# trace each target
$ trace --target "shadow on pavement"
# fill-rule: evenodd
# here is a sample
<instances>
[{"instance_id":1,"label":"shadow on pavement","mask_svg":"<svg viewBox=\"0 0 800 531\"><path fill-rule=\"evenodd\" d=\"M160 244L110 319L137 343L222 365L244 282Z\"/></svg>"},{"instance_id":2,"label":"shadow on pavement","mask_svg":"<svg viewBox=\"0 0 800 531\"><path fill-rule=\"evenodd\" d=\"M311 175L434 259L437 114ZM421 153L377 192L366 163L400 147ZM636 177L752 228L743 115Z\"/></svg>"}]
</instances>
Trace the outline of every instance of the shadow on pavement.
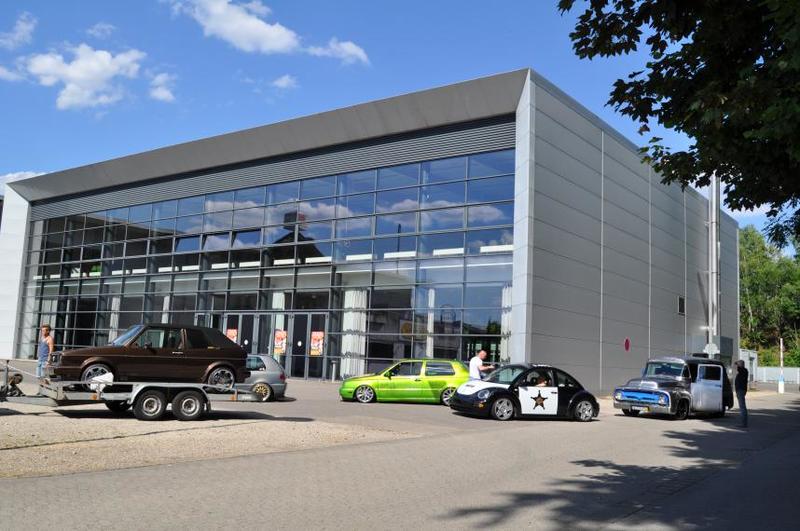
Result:
<instances>
[{"instance_id":1,"label":"shadow on pavement","mask_svg":"<svg viewBox=\"0 0 800 531\"><path fill-rule=\"evenodd\" d=\"M218 420L267 420L289 422L313 422L315 419L307 417L288 417L276 416L256 411L246 410L237 411L229 410L216 410L212 409L210 413L193 422L204 422ZM52 411L64 417L77 420L84 419L114 419L125 418L134 419L133 413L129 411L118 413L103 409L53 409ZM169 421L177 421L168 410L162 420L154 422Z\"/></svg>"},{"instance_id":2,"label":"shadow on pavement","mask_svg":"<svg viewBox=\"0 0 800 531\"><path fill-rule=\"evenodd\" d=\"M800 426L800 400L795 399L783 409L759 409L750 411L750 429L738 429L738 410L734 410L723 418L704 419L698 430L689 432L667 431L663 434L669 441L670 455L687 461L680 466L648 466L619 464L608 460L576 460L571 463L584 468L583 473L559 480L536 481L535 463L526 463L531 471L531 482L539 488L528 492L494 492L502 499L499 504L458 508L444 515L441 519L481 526L508 526L512 518L524 517L525 513L535 508L541 508L548 512L547 524L567 528L597 528L633 515L639 527L683 527L704 528L720 526L728 506L707 507L702 516L678 514L659 510L669 496L676 494L722 471L736 468L752 453L768 447L794 434ZM782 425L782 429L760 431L761 427L771 423ZM493 492L484 485L476 485L477 492ZM627 421L640 423L643 419L630 417ZM794 515L785 515L785 522L790 522ZM776 493L781 497L789 493ZM660 420L664 422L682 422L678 421Z\"/></svg>"}]
</instances>

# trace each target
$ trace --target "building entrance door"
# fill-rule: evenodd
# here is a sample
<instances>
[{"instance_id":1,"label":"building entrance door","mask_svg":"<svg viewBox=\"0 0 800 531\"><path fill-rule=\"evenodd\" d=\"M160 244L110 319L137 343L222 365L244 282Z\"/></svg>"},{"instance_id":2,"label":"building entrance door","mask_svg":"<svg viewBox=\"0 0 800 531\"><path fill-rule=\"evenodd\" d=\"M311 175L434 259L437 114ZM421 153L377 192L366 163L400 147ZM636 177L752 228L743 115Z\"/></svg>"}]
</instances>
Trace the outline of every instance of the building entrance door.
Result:
<instances>
[{"instance_id":1,"label":"building entrance door","mask_svg":"<svg viewBox=\"0 0 800 531\"><path fill-rule=\"evenodd\" d=\"M233 313L225 315L223 320L224 324L222 330L225 335L230 339L243 347L248 354L256 354L261 352L259 348L259 337L258 330L259 322L255 314L246 314Z\"/></svg>"},{"instance_id":2,"label":"building entrance door","mask_svg":"<svg viewBox=\"0 0 800 531\"><path fill-rule=\"evenodd\" d=\"M327 314L321 313L297 313L292 316L290 328L291 332L290 342L288 349L290 356L289 362L291 376L301 378L323 378L323 362L325 355L327 343Z\"/></svg>"}]
</instances>

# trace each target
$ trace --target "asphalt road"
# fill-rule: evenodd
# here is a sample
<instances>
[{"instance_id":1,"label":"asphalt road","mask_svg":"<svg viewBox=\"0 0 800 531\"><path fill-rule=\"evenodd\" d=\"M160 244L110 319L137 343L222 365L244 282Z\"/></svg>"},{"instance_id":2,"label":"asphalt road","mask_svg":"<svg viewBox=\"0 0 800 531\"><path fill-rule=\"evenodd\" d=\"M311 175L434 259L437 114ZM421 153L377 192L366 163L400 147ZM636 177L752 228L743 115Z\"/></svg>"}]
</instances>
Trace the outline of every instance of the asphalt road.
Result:
<instances>
[{"instance_id":1,"label":"asphalt road","mask_svg":"<svg viewBox=\"0 0 800 531\"><path fill-rule=\"evenodd\" d=\"M796 529L796 484L800 469L800 396L763 393L750 396L751 428L738 430L736 414L715 420L691 419L685 422L618 416L604 400L600 419L588 424L558 421L520 421L505 423L461 417L439 406L340 403L335 396L336 385L316 382L291 382L289 401L267 405L271 414L406 431L416 436L397 440L63 476L0 481L0 529L65 529L93 527L111 529L187 527L208 528L349 529L470 528L632 528ZM261 407L233 403L228 409Z\"/></svg>"}]
</instances>

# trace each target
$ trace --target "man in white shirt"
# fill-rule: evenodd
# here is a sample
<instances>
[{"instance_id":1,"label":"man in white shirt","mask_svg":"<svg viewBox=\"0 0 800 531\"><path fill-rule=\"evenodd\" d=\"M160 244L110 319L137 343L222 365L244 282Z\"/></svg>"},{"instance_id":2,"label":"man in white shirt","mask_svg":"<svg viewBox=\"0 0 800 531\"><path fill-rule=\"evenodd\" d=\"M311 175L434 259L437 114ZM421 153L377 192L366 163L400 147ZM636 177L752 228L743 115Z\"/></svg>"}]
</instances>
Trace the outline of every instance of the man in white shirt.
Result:
<instances>
[{"instance_id":1,"label":"man in white shirt","mask_svg":"<svg viewBox=\"0 0 800 531\"><path fill-rule=\"evenodd\" d=\"M475 356L470 359L469 366L469 375L471 379L482 379L481 372L495 368L491 365L486 365L483 363L487 355L486 350L481 350Z\"/></svg>"}]
</instances>

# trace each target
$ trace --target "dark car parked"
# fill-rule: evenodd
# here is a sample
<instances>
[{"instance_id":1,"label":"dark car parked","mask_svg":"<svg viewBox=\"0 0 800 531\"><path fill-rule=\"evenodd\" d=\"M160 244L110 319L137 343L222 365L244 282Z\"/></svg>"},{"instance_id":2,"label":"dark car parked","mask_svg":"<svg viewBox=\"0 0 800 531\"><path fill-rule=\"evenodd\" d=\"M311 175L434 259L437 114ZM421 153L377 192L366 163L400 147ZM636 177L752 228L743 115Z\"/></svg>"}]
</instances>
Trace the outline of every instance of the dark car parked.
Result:
<instances>
[{"instance_id":1,"label":"dark car parked","mask_svg":"<svg viewBox=\"0 0 800 531\"><path fill-rule=\"evenodd\" d=\"M47 376L65 381L85 381L109 372L113 374L115 382L134 381L168 381L206 383L214 385L227 386L243 382L249 375L246 365L247 355L245 350L216 329L194 326L162 324L136 325L128 329L106 346L90 347L53 353L47 368Z\"/></svg>"},{"instance_id":2,"label":"dark car parked","mask_svg":"<svg viewBox=\"0 0 800 531\"><path fill-rule=\"evenodd\" d=\"M572 419L583 422L589 422L599 414L599 405L595 397L575 379L564 371L548 365L517 364L502 366L481 380L472 379L461 385L450 402L450 407L455 411L475 415L486 416L503 421L526 417L530 418L543 417Z\"/></svg>"}]
</instances>

